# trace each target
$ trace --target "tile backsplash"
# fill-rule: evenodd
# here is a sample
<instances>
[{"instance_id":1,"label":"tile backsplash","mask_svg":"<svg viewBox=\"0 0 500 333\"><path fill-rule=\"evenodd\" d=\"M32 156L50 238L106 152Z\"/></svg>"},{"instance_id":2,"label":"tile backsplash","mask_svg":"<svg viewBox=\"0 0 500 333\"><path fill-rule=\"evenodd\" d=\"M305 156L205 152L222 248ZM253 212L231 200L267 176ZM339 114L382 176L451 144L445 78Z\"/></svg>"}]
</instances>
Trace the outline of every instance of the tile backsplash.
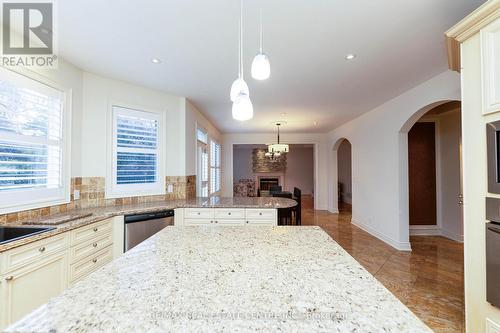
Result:
<instances>
[{"instance_id":1,"label":"tile backsplash","mask_svg":"<svg viewBox=\"0 0 500 333\"><path fill-rule=\"evenodd\" d=\"M65 204L11 213L0 215L0 224L16 223L51 215L62 213L75 208L86 208L127 204L141 203L155 201L192 198L196 196L196 175L191 175L187 176L167 176L165 180L166 193L170 184L173 192L163 195L141 196L110 199L105 198L105 177L76 177L71 179L71 199L69 203ZM80 190L80 199L74 200L74 190Z\"/></svg>"}]
</instances>

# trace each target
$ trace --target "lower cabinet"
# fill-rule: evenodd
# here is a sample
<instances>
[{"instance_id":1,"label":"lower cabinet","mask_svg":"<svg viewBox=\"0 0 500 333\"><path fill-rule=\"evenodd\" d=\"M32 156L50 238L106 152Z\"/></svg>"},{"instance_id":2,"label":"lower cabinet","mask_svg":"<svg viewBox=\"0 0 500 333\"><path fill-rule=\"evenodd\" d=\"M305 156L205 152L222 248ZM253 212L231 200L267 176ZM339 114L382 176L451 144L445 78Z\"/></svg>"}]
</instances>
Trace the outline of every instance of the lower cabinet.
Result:
<instances>
[{"instance_id":1,"label":"lower cabinet","mask_svg":"<svg viewBox=\"0 0 500 333\"><path fill-rule=\"evenodd\" d=\"M1 281L1 326L2 328L19 319L41 305L45 303L51 298L58 295L68 287L69 252L65 250L59 253L32 263L3 275Z\"/></svg>"},{"instance_id":2,"label":"lower cabinet","mask_svg":"<svg viewBox=\"0 0 500 333\"><path fill-rule=\"evenodd\" d=\"M194 226L208 225L215 226L243 226L248 225L271 226L277 226L277 209L265 208L260 209L252 208L233 208L185 208L183 209L176 209L175 214L175 225Z\"/></svg>"},{"instance_id":3,"label":"lower cabinet","mask_svg":"<svg viewBox=\"0 0 500 333\"><path fill-rule=\"evenodd\" d=\"M113 233L114 217L85 226L13 249L0 254L0 331L9 325L61 293L70 285L82 279L112 260L116 254L113 246L115 233Z\"/></svg>"}]
</instances>

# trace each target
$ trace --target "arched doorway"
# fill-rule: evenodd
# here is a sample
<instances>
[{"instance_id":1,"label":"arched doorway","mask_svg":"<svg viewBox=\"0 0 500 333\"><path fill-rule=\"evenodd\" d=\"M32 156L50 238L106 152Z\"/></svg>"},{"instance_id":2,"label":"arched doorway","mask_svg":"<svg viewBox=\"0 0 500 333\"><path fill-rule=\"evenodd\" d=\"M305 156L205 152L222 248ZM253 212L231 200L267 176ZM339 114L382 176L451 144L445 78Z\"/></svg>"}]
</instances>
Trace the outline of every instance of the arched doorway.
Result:
<instances>
[{"instance_id":1,"label":"arched doorway","mask_svg":"<svg viewBox=\"0 0 500 333\"><path fill-rule=\"evenodd\" d=\"M463 241L462 203L461 194L461 109L459 101L442 101L430 105L416 112L404 125L401 130L400 183L401 212L402 232L407 232L409 236L443 236L456 241Z\"/></svg>"},{"instance_id":2,"label":"arched doorway","mask_svg":"<svg viewBox=\"0 0 500 333\"><path fill-rule=\"evenodd\" d=\"M332 166L333 170L332 175L332 181L330 211L336 213L342 211L351 212L352 210L353 198L352 187L352 146L350 141L345 138L340 138L334 143L332 151Z\"/></svg>"},{"instance_id":3,"label":"arched doorway","mask_svg":"<svg viewBox=\"0 0 500 333\"><path fill-rule=\"evenodd\" d=\"M337 173L338 195L338 206L340 211L352 212L352 158L351 143L345 138L340 144L337 151Z\"/></svg>"}]
</instances>

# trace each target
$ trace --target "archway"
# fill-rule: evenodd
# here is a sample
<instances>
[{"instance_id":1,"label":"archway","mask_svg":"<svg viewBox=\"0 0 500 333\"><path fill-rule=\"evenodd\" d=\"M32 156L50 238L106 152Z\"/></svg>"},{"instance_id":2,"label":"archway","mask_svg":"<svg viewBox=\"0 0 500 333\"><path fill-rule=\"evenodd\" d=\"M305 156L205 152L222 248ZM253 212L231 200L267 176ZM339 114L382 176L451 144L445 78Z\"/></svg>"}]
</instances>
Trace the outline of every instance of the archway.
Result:
<instances>
[{"instance_id":1,"label":"archway","mask_svg":"<svg viewBox=\"0 0 500 333\"><path fill-rule=\"evenodd\" d=\"M338 206L340 211L352 212L352 158L351 143L345 138L340 144L337 151L337 158L338 200Z\"/></svg>"},{"instance_id":2,"label":"archway","mask_svg":"<svg viewBox=\"0 0 500 333\"><path fill-rule=\"evenodd\" d=\"M433 103L417 111L405 122L400 131L400 211L401 233L407 237L411 235L439 235L459 241L463 238L463 229L461 199L461 151L460 136L461 132L460 121L461 110L459 101L447 101Z\"/></svg>"},{"instance_id":3,"label":"archway","mask_svg":"<svg viewBox=\"0 0 500 333\"><path fill-rule=\"evenodd\" d=\"M332 171L330 203L329 210L334 213L339 213L340 210L344 210L351 211L353 202L352 185L352 143L346 138L340 138L334 143L332 150Z\"/></svg>"}]
</instances>

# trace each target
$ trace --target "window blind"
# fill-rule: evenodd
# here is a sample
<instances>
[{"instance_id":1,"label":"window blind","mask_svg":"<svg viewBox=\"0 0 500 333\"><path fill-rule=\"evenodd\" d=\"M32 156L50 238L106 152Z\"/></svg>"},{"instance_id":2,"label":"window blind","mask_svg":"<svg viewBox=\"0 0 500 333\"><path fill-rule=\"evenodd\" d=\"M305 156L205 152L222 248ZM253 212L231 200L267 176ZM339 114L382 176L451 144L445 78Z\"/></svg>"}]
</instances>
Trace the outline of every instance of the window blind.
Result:
<instances>
[{"instance_id":1,"label":"window blind","mask_svg":"<svg viewBox=\"0 0 500 333\"><path fill-rule=\"evenodd\" d=\"M38 82L19 75L15 80L0 80L0 192L27 191L37 189L53 189L62 187L62 130L63 92Z\"/></svg>"},{"instance_id":2,"label":"window blind","mask_svg":"<svg viewBox=\"0 0 500 333\"><path fill-rule=\"evenodd\" d=\"M158 179L158 119L145 112L117 107L115 107L115 121L116 127L115 131L116 169L116 176L115 185L147 184L156 183Z\"/></svg>"},{"instance_id":3,"label":"window blind","mask_svg":"<svg viewBox=\"0 0 500 333\"><path fill-rule=\"evenodd\" d=\"M214 141L211 141L210 152L211 153L210 160L210 173L211 192L214 193L220 191L221 187L221 145Z\"/></svg>"}]
</instances>

